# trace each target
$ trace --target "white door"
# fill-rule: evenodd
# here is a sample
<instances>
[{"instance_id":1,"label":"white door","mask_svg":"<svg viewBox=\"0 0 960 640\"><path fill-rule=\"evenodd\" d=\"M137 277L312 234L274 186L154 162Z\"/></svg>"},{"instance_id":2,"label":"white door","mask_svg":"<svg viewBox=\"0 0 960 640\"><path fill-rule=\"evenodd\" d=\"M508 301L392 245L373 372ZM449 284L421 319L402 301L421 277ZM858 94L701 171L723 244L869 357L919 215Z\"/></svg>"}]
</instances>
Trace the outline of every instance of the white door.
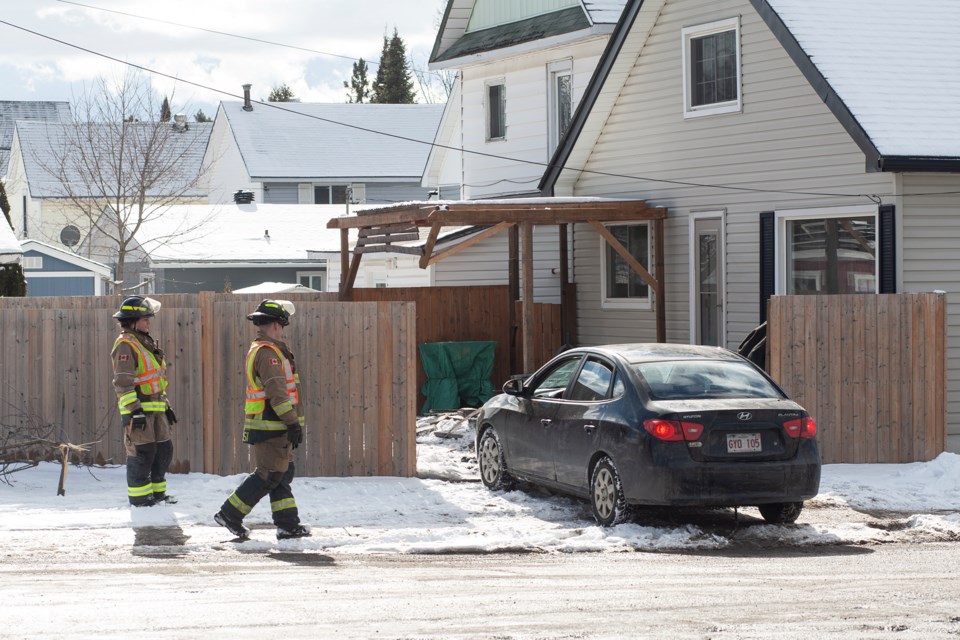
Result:
<instances>
[{"instance_id":1,"label":"white door","mask_svg":"<svg viewBox=\"0 0 960 640\"><path fill-rule=\"evenodd\" d=\"M694 220L693 246L692 283L694 310L693 339L696 344L719 346L725 346L724 331L724 304L723 239L721 218L698 218Z\"/></svg>"}]
</instances>

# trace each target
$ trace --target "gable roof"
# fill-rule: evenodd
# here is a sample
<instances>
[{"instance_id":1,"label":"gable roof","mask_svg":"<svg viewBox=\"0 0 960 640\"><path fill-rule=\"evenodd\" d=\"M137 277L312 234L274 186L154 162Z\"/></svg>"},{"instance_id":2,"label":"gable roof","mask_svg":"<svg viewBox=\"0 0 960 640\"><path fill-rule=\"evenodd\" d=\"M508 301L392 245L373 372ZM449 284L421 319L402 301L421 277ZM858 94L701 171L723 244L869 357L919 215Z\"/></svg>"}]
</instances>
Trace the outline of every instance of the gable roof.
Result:
<instances>
[{"instance_id":1,"label":"gable roof","mask_svg":"<svg viewBox=\"0 0 960 640\"><path fill-rule=\"evenodd\" d=\"M467 28L477 0L448 0L429 61L432 64L445 62L459 58L580 31L608 33L611 27L616 24L627 0L581 0L579 5L506 24L466 33Z\"/></svg>"},{"instance_id":2,"label":"gable roof","mask_svg":"<svg viewBox=\"0 0 960 640\"><path fill-rule=\"evenodd\" d=\"M254 180L277 179L340 179L389 178L419 182L443 112L443 104L351 104L287 103L253 104L253 111L243 111L243 102L225 101L219 106L227 120L250 177Z\"/></svg>"},{"instance_id":3,"label":"gable roof","mask_svg":"<svg viewBox=\"0 0 960 640\"><path fill-rule=\"evenodd\" d=\"M868 0L749 0L795 63L866 156L867 169L883 171L960 171L960 95L960 5L950 0L918 0L912 3L877 2ZM576 180L577 167L583 167L666 0L629 0L568 128L539 185L542 194L553 194L558 183Z\"/></svg>"},{"instance_id":4,"label":"gable roof","mask_svg":"<svg viewBox=\"0 0 960 640\"><path fill-rule=\"evenodd\" d=\"M27 239L20 243L23 252L33 251L45 255L53 257L91 272L97 273L105 277L112 277L112 269L107 265L84 257L65 249L43 242L31 239Z\"/></svg>"},{"instance_id":5,"label":"gable roof","mask_svg":"<svg viewBox=\"0 0 960 640\"><path fill-rule=\"evenodd\" d=\"M0 101L0 177L6 175L16 120L71 121L70 106L68 102L36 101Z\"/></svg>"},{"instance_id":6,"label":"gable roof","mask_svg":"<svg viewBox=\"0 0 960 640\"><path fill-rule=\"evenodd\" d=\"M93 134L81 133L82 139L111 141L116 134L114 125L95 123L60 123L20 121L16 123L16 135L19 142L31 198L56 198L65 196L65 189L60 179L52 169L67 140L74 139L71 128L97 128ZM169 161L176 160L177 172L168 174L147 196L156 197L175 195L186 197L198 197L206 195L206 191L196 182L212 128L212 123L190 123L186 131L170 133L169 144L163 142L163 152ZM90 193L84 180L75 172L70 178L72 192L77 194L100 195ZM156 123L131 123L127 125L141 129L144 138L148 137ZM131 142L130 154L136 153L137 142ZM139 136L130 136L130 140L136 140ZM115 144L107 141L104 146Z\"/></svg>"}]
</instances>

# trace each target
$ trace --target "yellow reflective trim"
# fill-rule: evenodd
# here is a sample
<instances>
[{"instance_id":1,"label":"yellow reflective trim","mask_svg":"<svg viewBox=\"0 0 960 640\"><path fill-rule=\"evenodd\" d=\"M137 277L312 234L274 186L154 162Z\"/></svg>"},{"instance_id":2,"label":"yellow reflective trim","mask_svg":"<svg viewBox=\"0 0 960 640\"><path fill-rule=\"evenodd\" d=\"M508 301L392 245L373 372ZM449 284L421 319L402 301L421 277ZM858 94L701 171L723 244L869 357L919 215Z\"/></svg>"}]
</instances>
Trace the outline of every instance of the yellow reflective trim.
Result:
<instances>
[{"instance_id":1,"label":"yellow reflective trim","mask_svg":"<svg viewBox=\"0 0 960 640\"><path fill-rule=\"evenodd\" d=\"M246 504L234 493L228 498L228 502L238 510L241 514L245 516L249 514L252 509L252 507Z\"/></svg>"},{"instance_id":2,"label":"yellow reflective trim","mask_svg":"<svg viewBox=\"0 0 960 640\"><path fill-rule=\"evenodd\" d=\"M279 416L289 412L293 410L293 405L288 401L279 403L273 407L275 413Z\"/></svg>"},{"instance_id":3,"label":"yellow reflective trim","mask_svg":"<svg viewBox=\"0 0 960 640\"><path fill-rule=\"evenodd\" d=\"M142 497L152 495L152 484L148 484L140 487L128 487L128 497Z\"/></svg>"},{"instance_id":4,"label":"yellow reflective trim","mask_svg":"<svg viewBox=\"0 0 960 640\"><path fill-rule=\"evenodd\" d=\"M136 402L137 398L136 391L131 391L124 394L119 397L118 403L121 408L134 402Z\"/></svg>"},{"instance_id":5,"label":"yellow reflective trim","mask_svg":"<svg viewBox=\"0 0 960 640\"><path fill-rule=\"evenodd\" d=\"M297 508L297 506L294 498L291 497L271 502L271 506L272 512L275 512L287 509Z\"/></svg>"},{"instance_id":6,"label":"yellow reflective trim","mask_svg":"<svg viewBox=\"0 0 960 640\"><path fill-rule=\"evenodd\" d=\"M275 421L259 420L250 418L247 418L243 426L248 429L267 431L280 431L288 429L283 422Z\"/></svg>"},{"instance_id":7,"label":"yellow reflective trim","mask_svg":"<svg viewBox=\"0 0 960 640\"><path fill-rule=\"evenodd\" d=\"M305 417L303 416L298 416L298 422L299 426L303 427L305 424Z\"/></svg>"},{"instance_id":8,"label":"yellow reflective trim","mask_svg":"<svg viewBox=\"0 0 960 640\"><path fill-rule=\"evenodd\" d=\"M152 402L141 402L141 406L145 412L156 413L165 412L167 407L166 401L160 401L156 402L150 401Z\"/></svg>"},{"instance_id":9,"label":"yellow reflective trim","mask_svg":"<svg viewBox=\"0 0 960 640\"><path fill-rule=\"evenodd\" d=\"M167 483L164 481L152 484L152 489L154 493L164 493L167 487Z\"/></svg>"}]
</instances>

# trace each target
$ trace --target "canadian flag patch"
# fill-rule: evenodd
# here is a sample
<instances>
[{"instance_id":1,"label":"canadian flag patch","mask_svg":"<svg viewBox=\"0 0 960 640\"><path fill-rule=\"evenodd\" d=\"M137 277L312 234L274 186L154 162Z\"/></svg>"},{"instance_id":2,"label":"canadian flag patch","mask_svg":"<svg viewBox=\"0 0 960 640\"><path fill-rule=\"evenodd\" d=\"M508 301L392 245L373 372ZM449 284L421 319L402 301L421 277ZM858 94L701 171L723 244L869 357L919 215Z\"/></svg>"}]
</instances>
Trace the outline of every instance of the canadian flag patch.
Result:
<instances>
[{"instance_id":1,"label":"canadian flag patch","mask_svg":"<svg viewBox=\"0 0 960 640\"><path fill-rule=\"evenodd\" d=\"M279 359L275 358L271 358L270 360L270 364L273 365L280 365L280 363Z\"/></svg>"},{"instance_id":2,"label":"canadian flag patch","mask_svg":"<svg viewBox=\"0 0 960 640\"><path fill-rule=\"evenodd\" d=\"M125 354L122 354L118 356L118 361L122 362L130 360L129 359L129 355Z\"/></svg>"}]
</instances>

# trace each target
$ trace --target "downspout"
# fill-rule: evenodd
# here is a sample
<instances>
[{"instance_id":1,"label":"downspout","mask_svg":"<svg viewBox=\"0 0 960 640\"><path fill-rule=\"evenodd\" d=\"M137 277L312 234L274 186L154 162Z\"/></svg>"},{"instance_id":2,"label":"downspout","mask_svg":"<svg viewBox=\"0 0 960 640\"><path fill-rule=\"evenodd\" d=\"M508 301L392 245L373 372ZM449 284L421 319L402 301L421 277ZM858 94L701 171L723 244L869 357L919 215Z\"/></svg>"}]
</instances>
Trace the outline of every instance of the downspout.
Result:
<instances>
[{"instance_id":1,"label":"downspout","mask_svg":"<svg viewBox=\"0 0 960 640\"><path fill-rule=\"evenodd\" d=\"M22 197L23 221L23 239L28 238L27 223L27 199L25 194Z\"/></svg>"}]
</instances>

